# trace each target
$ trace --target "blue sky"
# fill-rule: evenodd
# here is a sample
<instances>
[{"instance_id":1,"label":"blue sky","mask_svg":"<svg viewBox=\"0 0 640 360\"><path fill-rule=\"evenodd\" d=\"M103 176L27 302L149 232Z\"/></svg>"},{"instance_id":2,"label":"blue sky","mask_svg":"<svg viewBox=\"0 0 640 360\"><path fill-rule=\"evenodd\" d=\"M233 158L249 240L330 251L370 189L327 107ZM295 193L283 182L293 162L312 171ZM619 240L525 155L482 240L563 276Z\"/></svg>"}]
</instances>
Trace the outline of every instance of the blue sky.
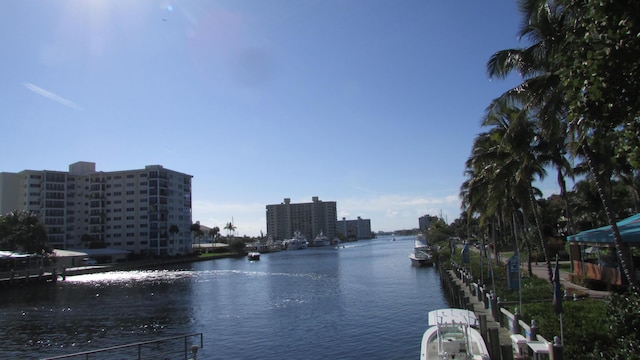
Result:
<instances>
[{"instance_id":1,"label":"blue sky","mask_svg":"<svg viewBox=\"0 0 640 360\"><path fill-rule=\"evenodd\" d=\"M489 101L516 83L515 79L490 81L485 72L486 61L497 50L524 45L516 38L520 18L514 1L386 0L162 0L23 0L4 3L0 18L0 36L3 58L0 73L1 130L0 141L5 152L0 161L0 171L17 172L26 169L68 170L68 165L77 161L94 161L98 171L137 169L153 164L193 175L193 221L220 228L233 219L239 234L256 235L266 231L265 207L291 197L292 202L310 202L314 195L325 201L337 201L338 217L371 219L373 231L417 228L419 215L442 215L450 222L460 215L459 187L474 137L481 131L480 120Z\"/></svg>"}]
</instances>

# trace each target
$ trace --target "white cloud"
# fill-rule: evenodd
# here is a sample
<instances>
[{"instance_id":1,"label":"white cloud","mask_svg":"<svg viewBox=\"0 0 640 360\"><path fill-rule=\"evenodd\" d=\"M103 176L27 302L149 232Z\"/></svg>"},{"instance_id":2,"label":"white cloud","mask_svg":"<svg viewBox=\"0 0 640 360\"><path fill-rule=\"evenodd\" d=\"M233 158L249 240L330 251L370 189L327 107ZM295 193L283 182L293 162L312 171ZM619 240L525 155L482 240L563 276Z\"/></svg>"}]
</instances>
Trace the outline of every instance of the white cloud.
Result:
<instances>
[{"instance_id":1,"label":"white cloud","mask_svg":"<svg viewBox=\"0 0 640 360\"><path fill-rule=\"evenodd\" d=\"M45 97L66 106L76 110L84 110L80 106L71 101L57 95L51 92L27 82L23 84L26 88L35 93Z\"/></svg>"}]
</instances>

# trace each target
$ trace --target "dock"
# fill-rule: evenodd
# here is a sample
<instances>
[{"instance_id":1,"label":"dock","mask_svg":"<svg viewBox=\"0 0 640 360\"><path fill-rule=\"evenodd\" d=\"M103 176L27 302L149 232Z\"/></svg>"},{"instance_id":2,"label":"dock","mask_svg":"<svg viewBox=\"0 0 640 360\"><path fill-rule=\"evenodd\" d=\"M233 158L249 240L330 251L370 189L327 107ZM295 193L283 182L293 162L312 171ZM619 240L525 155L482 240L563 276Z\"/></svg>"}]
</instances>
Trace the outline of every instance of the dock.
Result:
<instances>
[{"instance_id":1,"label":"dock","mask_svg":"<svg viewBox=\"0 0 640 360\"><path fill-rule=\"evenodd\" d=\"M25 270L15 271L0 272L0 287L22 286L32 284L55 283L60 276L55 268L53 271L45 271L42 269L23 269Z\"/></svg>"},{"instance_id":2,"label":"dock","mask_svg":"<svg viewBox=\"0 0 640 360\"><path fill-rule=\"evenodd\" d=\"M484 301L481 301L478 295L472 293L469 287L455 270L447 270L439 265L440 276L443 287L445 291L450 291L447 295L454 307L470 310L474 312L480 323L480 332L485 340L491 359L514 360L514 353L512 345L511 331L501 326L500 322L495 318L490 305L488 308Z\"/></svg>"}]
</instances>

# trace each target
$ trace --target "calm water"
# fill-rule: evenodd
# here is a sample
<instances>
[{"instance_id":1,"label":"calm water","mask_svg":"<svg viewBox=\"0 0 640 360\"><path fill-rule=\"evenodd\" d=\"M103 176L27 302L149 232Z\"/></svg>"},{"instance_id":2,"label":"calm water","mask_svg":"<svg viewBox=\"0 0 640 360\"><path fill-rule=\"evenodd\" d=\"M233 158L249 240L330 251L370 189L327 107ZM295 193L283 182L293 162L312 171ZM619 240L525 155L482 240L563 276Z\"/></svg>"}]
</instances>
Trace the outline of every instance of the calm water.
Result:
<instances>
[{"instance_id":1,"label":"calm water","mask_svg":"<svg viewBox=\"0 0 640 360\"><path fill-rule=\"evenodd\" d=\"M28 289L2 289L0 300L0 359L36 359L191 333L204 333L204 348L199 351L199 359L418 359L421 337L426 327L428 311L447 306L435 268L412 268L407 254L412 251L413 237L399 237L396 242L383 237L348 244L339 250L329 248L286 251L263 255L260 261L250 262L246 258L209 261L182 265L168 270L119 272L72 277L54 286L33 287ZM105 358L116 359L122 356L113 355Z\"/></svg>"}]
</instances>

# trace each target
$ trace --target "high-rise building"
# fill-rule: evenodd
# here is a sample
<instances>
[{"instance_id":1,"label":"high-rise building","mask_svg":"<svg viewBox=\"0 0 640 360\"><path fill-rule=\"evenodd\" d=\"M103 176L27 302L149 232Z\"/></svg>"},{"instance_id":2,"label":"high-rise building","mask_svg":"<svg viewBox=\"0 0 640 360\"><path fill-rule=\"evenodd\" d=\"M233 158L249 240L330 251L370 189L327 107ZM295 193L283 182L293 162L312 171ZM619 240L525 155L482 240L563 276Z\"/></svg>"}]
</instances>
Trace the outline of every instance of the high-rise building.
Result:
<instances>
[{"instance_id":1,"label":"high-rise building","mask_svg":"<svg viewBox=\"0 0 640 360\"><path fill-rule=\"evenodd\" d=\"M291 203L289 198L285 198L282 204L266 205L267 233L274 240L283 240L291 238L296 230L301 233L311 242L321 231L328 239L333 239L336 235L336 225L337 213L335 201L324 202L319 200L318 197L313 197L311 203Z\"/></svg>"},{"instance_id":2,"label":"high-rise building","mask_svg":"<svg viewBox=\"0 0 640 360\"><path fill-rule=\"evenodd\" d=\"M429 214L419 217L419 230L422 231L427 231L433 222L437 221L438 217L436 216L430 216Z\"/></svg>"},{"instance_id":3,"label":"high-rise building","mask_svg":"<svg viewBox=\"0 0 640 360\"><path fill-rule=\"evenodd\" d=\"M144 169L107 172L95 171L95 162L77 162L70 165L68 172L44 170L25 170L18 173L0 173L0 213L4 214L11 211L28 211L38 215L47 232L49 245L61 249L78 249L92 247L106 247L128 250L134 253L163 256L190 253L192 249L190 229L192 219L191 208L191 182L192 176L164 168L159 165L148 165Z\"/></svg>"},{"instance_id":4,"label":"high-rise building","mask_svg":"<svg viewBox=\"0 0 640 360\"><path fill-rule=\"evenodd\" d=\"M363 219L359 217L355 220L347 220L343 216L342 220L338 220L336 225L337 231L338 236L343 238L347 240L371 239L372 237L371 226L370 219Z\"/></svg>"}]
</instances>

